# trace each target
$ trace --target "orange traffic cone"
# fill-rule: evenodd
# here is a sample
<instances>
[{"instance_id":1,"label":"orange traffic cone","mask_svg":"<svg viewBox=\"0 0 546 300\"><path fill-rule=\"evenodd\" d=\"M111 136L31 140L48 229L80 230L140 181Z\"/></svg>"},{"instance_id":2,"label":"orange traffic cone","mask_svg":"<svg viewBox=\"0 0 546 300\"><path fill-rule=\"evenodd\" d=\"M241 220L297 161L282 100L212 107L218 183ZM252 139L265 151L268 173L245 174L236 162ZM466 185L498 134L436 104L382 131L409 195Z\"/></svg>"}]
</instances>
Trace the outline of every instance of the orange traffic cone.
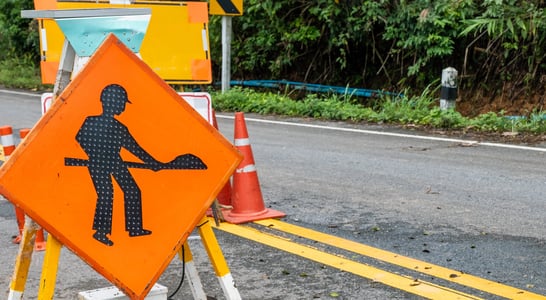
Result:
<instances>
[{"instance_id":1,"label":"orange traffic cone","mask_svg":"<svg viewBox=\"0 0 546 300\"><path fill-rule=\"evenodd\" d=\"M37 230L35 239L34 250L37 251L44 251L46 247L46 243L44 235L44 231L42 227L41 227ZM19 132L19 136L20 134L21 141L27 136L30 131L30 129L26 128L27 129L21 129ZM24 212L23 215L24 217Z\"/></svg>"},{"instance_id":2,"label":"orange traffic cone","mask_svg":"<svg viewBox=\"0 0 546 300\"><path fill-rule=\"evenodd\" d=\"M231 204L231 194L232 192L231 183L229 179L228 181L224 186L217 196L217 199L220 205L226 206L230 206ZM212 114L213 125L218 131L218 125L215 112L213 109Z\"/></svg>"},{"instance_id":3,"label":"orange traffic cone","mask_svg":"<svg viewBox=\"0 0 546 300\"><path fill-rule=\"evenodd\" d=\"M284 217L286 214L282 212L266 208L264 204L250 143L243 113L239 112L235 114L235 133L234 144L244 157L242 162L240 163L233 176L233 185L231 201L233 208L228 212L223 215L227 222L236 224L270 218L277 218Z\"/></svg>"},{"instance_id":4,"label":"orange traffic cone","mask_svg":"<svg viewBox=\"0 0 546 300\"><path fill-rule=\"evenodd\" d=\"M36 234L34 248L35 251L44 251L46 248L46 243L44 235L44 231L42 227L40 227L36 232Z\"/></svg>"},{"instance_id":5,"label":"orange traffic cone","mask_svg":"<svg viewBox=\"0 0 546 300\"><path fill-rule=\"evenodd\" d=\"M20 207L16 206L14 206L17 224L18 225L19 233L16 237L13 238L12 243L17 244L19 244L22 238L22 233L24 228L25 220L25 216L24 212ZM28 134L29 130L27 129L21 129L19 133L21 139L22 139ZM15 146L13 146L13 148L12 153L15 148Z\"/></svg>"},{"instance_id":6,"label":"orange traffic cone","mask_svg":"<svg viewBox=\"0 0 546 300\"><path fill-rule=\"evenodd\" d=\"M7 161L15 149L15 144L13 136L13 130L11 126L2 126L0 129L0 141L3 148L4 158ZM19 232L17 236L13 237L12 242L16 244L20 243L25 221L25 216L23 211L18 206L14 206L16 218L17 223Z\"/></svg>"},{"instance_id":7,"label":"orange traffic cone","mask_svg":"<svg viewBox=\"0 0 546 300\"><path fill-rule=\"evenodd\" d=\"M17 206L14 206L16 218L16 220L18 227L19 232L17 236L16 236L12 239L12 243L17 244L19 244L22 238L22 235L24 227L25 219L25 215L22 209Z\"/></svg>"},{"instance_id":8,"label":"orange traffic cone","mask_svg":"<svg viewBox=\"0 0 546 300\"><path fill-rule=\"evenodd\" d=\"M14 206L19 233L12 241L14 243L18 245L21 241L25 223L25 214L23 210L17 206ZM43 228L41 228L37 231L34 248L37 251L41 251L45 250L46 242L45 243ZM31 129L26 128L19 130L19 134L21 141L27 136ZM8 152L9 156L14 149L16 149L14 145L12 150ZM9 157L8 155L6 159Z\"/></svg>"}]
</instances>

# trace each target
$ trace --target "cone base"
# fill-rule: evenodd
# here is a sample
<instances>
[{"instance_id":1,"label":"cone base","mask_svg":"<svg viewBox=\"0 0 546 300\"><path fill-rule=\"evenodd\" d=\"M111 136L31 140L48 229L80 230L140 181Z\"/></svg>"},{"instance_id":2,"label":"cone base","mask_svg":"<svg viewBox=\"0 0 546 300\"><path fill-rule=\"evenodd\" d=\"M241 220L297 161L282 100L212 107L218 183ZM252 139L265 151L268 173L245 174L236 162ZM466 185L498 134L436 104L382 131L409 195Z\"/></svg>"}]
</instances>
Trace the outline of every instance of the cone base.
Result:
<instances>
[{"instance_id":1,"label":"cone base","mask_svg":"<svg viewBox=\"0 0 546 300\"><path fill-rule=\"evenodd\" d=\"M35 241L34 248L35 251L42 251L46 250L46 243L44 235L44 232L43 228L37 229Z\"/></svg>"},{"instance_id":2,"label":"cone base","mask_svg":"<svg viewBox=\"0 0 546 300\"><path fill-rule=\"evenodd\" d=\"M36 242L34 246L34 250L37 251L42 251L46 250L46 242Z\"/></svg>"},{"instance_id":3,"label":"cone base","mask_svg":"<svg viewBox=\"0 0 546 300\"><path fill-rule=\"evenodd\" d=\"M12 239L12 243L15 244L20 244L20 243L22 239L22 237L20 233L19 235L18 235Z\"/></svg>"},{"instance_id":4,"label":"cone base","mask_svg":"<svg viewBox=\"0 0 546 300\"><path fill-rule=\"evenodd\" d=\"M206 212L206 216L209 217L213 217L214 215L212 209L213 208L208 208ZM223 216L232 209L230 208L220 208L221 212L222 212L222 216Z\"/></svg>"},{"instance_id":5,"label":"cone base","mask_svg":"<svg viewBox=\"0 0 546 300\"><path fill-rule=\"evenodd\" d=\"M268 209L262 210L264 211L249 213L234 213L230 211L224 214L224 218L226 222L234 224L238 224L250 222L260 220L272 218L281 218L286 216L286 214L282 212L275 210L266 208Z\"/></svg>"}]
</instances>

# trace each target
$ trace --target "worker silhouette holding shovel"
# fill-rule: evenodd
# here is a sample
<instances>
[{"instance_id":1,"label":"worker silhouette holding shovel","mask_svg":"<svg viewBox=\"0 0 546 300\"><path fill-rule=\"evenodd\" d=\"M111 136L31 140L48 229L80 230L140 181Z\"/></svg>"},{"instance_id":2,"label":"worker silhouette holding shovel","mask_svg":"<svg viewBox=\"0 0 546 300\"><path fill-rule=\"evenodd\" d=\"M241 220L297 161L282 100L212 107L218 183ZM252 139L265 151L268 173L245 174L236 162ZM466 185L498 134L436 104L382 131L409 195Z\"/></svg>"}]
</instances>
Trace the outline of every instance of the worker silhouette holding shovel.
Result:
<instances>
[{"instance_id":1,"label":"worker silhouette holding shovel","mask_svg":"<svg viewBox=\"0 0 546 300\"><path fill-rule=\"evenodd\" d=\"M141 190L127 168L142 168L157 171L164 169L207 169L206 165L197 157L192 154L184 154L167 163L163 163L156 160L137 143L126 126L114 117L124 112L127 103L131 103L128 98L126 90L118 84L110 84L102 90L100 98L103 110L101 115L87 117L76 136L77 141L88 156L88 160L75 158L65 158L65 166L87 166L98 197L93 221L94 239L108 246L113 246L113 242L109 237L112 230L113 198L114 199L113 178L124 193L125 229L131 237L151 235L153 231L143 228ZM123 147L143 161L141 162L127 162L122 160L120 152Z\"/></svg>"}]
</instances>

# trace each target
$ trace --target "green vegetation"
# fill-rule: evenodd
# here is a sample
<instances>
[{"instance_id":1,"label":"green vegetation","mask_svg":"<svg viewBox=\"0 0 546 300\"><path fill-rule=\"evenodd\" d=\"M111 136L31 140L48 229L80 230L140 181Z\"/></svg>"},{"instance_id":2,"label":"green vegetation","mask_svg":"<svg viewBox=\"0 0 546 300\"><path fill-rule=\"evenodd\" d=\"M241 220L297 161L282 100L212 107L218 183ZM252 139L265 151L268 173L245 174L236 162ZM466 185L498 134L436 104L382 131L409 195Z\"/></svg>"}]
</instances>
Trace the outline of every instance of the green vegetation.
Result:
<instances>
[{"instance_id":1,"label":"green vegetation","mask_svg":"<svg viewBox=\"0 0 546 300\"><path fill-rule=\"evenodd\" d=\"M407 0L401 1L379 0L318 0L314 1L292 0L245 0L245 15L233 19L234 38L232 48L234 76L238 79L282 79L345 86L371 88L398 91L410 88L417 92L439 78L443 68L450 66L456 68L461 76L460 86L469 93L493 97L503 97L509 101L531 101L532 95L543 95L546 72L546 5L545 1L501 0ZM210 23L212 56L218 64L221 48L220 17L212 17Z\"/></svg>"},{"instance_id":2,"label":"green vegetation","mask_svg":"<svg viewBox=\"0 0 546 300\"><path fill-rule=\"evenodd\" d=\"M37 65L39 61L39 48L37 22L20 18L21 10L28 9L33 9L33 0L2 0L0 3L0 85L11 88L23 88L36 89L41 87L41 82Z\"/></svg>"},{"instance_id":3,"label":"green vegetation","mask_svg":"<svg viewBox=\"0 0 546 300\"><path fill-rule=\"evenodd\" d=\"M277 93L235 88L226 94L214 93L214 104L218 110L237 111L359 122L409 124L432 128L484 131L546 133L545 114L542 110L546 88L546 5L544 1L501 0L413 0L409 1L375 0L318 0L314 1L294 0L245 0L244 16L233 18L232 69L233 79L279 79L393 91L403 91L405 96L370 99L357 99L348 95L318 95L308 94L299 99L289 91ZM1 0L0 5L0 85L12 88L40 89L49 88L40 85L38 66L40 57L37 25L36 21L20 18L20 10L33 8L33 0ZM455 67L459 72L460 102L474 101L472 107L484 107L499 97L511 114L515 112L526 117L507 118L501 105L499 110L470 117L453 110L441 111L437 103L441 70L448 66ZM212 15L209 25L214 74L219 75L217 68L221 61L220 18Z\"/></svg>"},{"instance_id":4,"label":"green vegetation","mask_svg":"<svg viewBox=\"0 0 546 300\"><path fill-rule=\"evenodd\" d=\"M453 110L441 110L436 100L427 88L423 94L416 96L386 97L378 99L367 105L362 104L352 101L350 97L341 97L334 95L321 97L315 94L309 94L300 100L294 100L288 95L269 92L260 92L250 89L234 88L225 93L213 93L213 104L216 110L223 111L239 111L262 114L272 114L296 117L309 117L321 119L357 122L400 124L407 125L411 124L430 128L447 129L470 130L485 132L509 132L542 133L546 132L546 113L539 111L533 112L527 117L520 117L508 118L503 112L497 113L491 112L472 118L465 117Z\"/></svg>"},{"instance_id":5,"label":"green vegetation","mask_svg":"<svg viewBox=\"0 0 546 300\"><path fill-rule=\"evenodd\" d=\"M37 25L36 21L20 18L21 10L29 9L33 9L33 0L1 0L0 5L0 61L15 57L33 56L32 57L36 63L39 59L38 54L39 45Z\"/></svg>"},{"instance_id":6,"label":"green vegetation","mask_svg":"<svg viewBox=\"0 0 546 300\"><path fill-rule=\"evenodd\" d=\"M0 85L9 88L18 88L36 90L42 90L48 87L42 86L39 71L31 58L27 57L10 57L0 61Z\"/></svg>"}]
</instances>

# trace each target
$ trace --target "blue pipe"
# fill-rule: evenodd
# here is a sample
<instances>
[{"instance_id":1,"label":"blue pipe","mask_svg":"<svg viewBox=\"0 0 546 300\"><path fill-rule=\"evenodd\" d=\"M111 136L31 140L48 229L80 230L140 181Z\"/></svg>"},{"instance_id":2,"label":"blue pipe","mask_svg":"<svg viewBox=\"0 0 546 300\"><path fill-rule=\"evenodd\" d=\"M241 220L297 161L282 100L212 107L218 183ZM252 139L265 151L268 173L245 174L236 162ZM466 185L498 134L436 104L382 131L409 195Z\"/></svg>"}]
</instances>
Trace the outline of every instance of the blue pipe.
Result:
<instances>
[{"instance_id":1,"label":"blue pipe","mask_svg":"<svg viewBox=\"0 0 546 300\"><path fill-rule=\"evenodd\" d=\"M247 87L256 87L273 88L277 89L287 87L299 90L322 93L333 93L361 97L374 97L382 95L394 96L397 97L403 96L403 93L384 92L386 91L364 89L360 88L353 88L337 86L331 86L290 81L282 80L250 80L244 81L232 80L229 85Z\"/></svg>"}]
</instances>

